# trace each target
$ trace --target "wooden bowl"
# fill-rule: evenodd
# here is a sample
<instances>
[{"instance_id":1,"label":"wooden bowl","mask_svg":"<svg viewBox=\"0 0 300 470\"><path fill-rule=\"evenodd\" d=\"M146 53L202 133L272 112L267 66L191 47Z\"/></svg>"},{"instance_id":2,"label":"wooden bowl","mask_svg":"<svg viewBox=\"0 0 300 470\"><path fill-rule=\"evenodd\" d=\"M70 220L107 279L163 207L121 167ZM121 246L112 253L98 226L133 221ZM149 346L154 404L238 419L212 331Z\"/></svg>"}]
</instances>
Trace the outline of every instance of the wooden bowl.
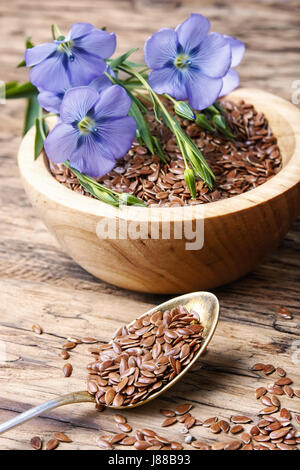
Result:
<instances>
[{"instance_id":1,"label":"wooden bowl","mask_svg":"<svg viewBox=\"0 0 300 470\"><path fill-rule=\"evenodd\" d=\"M130 208L119 210L97 200L80 195L60 184L50 174L46 160L41 155L36 162L33 158L34 130L30 130L23 140L19 152L19 167L27 194L48 228L56 237L63 250L87 271L109 283L125 288L143 292L168 294L211 289L237 279L256 267L266 255L273 251L286 234L292 222L299 213L300 199L300 111L290 103L269 93L253 89L238 89L228 97L235 101L243 99L265 114L278 141L283 157L283 168L276 176L257 188L225 200L184 208ZM200 241L202 227L205 241L200 249L187 249L187 239L177 239L172 230L183 225L186 232L197 227ZM108 239L103 232L106 227L123 227L125 223L129 224L130 237L123 239ZM142 238L133 235L139 227L144 233ZM170 227L170 238L166 233ZM152 226L148 225L151 217Z\"/></svg>"}]
</instances>

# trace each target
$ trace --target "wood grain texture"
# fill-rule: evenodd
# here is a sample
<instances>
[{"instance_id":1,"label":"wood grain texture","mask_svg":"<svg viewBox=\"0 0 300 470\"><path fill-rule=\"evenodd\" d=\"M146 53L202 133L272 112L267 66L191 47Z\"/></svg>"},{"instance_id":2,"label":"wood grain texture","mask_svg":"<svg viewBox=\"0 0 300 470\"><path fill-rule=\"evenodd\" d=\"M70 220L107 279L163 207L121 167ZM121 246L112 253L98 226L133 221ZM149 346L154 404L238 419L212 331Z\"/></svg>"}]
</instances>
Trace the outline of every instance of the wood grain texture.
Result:
<instances>
[{"instance_id":1,"label":"wood grain texture","mask_svg":"<svg viewBox=\"0 0 300 470\"><path fill-rule=\"evenodd\" d=\"M95 279L64 254L34 212L22 188L16 164L16 155L20 140L24 103L20 101L0 105L0 221L1 225L0 240L0 340L6 344L7 362L0 364L0 420L4 421L17 413L61 393L80 388L85 377L85 365L89 358L87 347L81 346L72 353L73 376L65 380L61 370L63 363L57 356L64 339L70 335L95 335L102 341L108 341L113 331L126 319L132 319L166 298L161 296L146 295L122 290ZM162 418L158 412L159 408L191 400L195 405L194 414L202 418L218 415L228 419L232 413L254 413L260 408L253 396L254 388L265 382L247 369L256 361L283 365L295 381L295 387L300 388L299 364L293 362L293 348L300 339L299 279L300 224L299 218L277 251L254 272L243 279L215 291L221 303L221 321L209 350L198 371L190 372L183 381L159 400L126 415L135 429L148 424L163 435L182 441L181 424L161 431ZM142 46L145 38L158 27L175 25L192 11L198 11L210 16L214 29L238 36L247 42L247 56L239 68L243 86L259 87L290 100L292 81L300 78L299 46L299 1L233 1L229 2L193 1L179 2L182 6L144 6L144 2L73 0L71 8L69 2L27 0L13 0L0 5L0 32L1 80L26 79L26 71L13 68L22 56L24 35L32 35L35 42L49 39L49 24L56 20L64 30L75 20L90 21L102 27L103 17L108 28L118 33L120 53L136 44ZM88 403L58 410L31 422L0 437L0 449L29 449L29 439L36 434L47 440L53 431L66 431L74 443L62 445L64 449L95 449L95 436L108 431L117 432L112 420L113 412L96 413ZM280 305L289 308L295 316L291 322L278 319L276 312ZM46 331L42 336L35 336L30 329L33 323L40 323ZM217 440L200 427L192 433L197 436ZM282 403L299 412L299 402L284 399Z\"/></svg>"}]
</instances>

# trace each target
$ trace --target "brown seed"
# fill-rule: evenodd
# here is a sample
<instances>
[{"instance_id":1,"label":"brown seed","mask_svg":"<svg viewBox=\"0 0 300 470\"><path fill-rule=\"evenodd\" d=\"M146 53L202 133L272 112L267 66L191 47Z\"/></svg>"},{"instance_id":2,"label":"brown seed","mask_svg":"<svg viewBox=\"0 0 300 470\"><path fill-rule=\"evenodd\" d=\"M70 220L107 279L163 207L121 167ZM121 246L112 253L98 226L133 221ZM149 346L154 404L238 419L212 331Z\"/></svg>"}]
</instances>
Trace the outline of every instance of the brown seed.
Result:
<instances>
[{"instance_id":1,"label":"brown seed","mask_svg":"<svg viewBox=\"0 0 300 470\"><path fill-rule=\"evenodd\" d=\"M98 342L95 338L89 337L86 337L82 338L82 343L89 344L97 343Z\"/></svg>"},{"instance_id":2,"label":"brown seed","mask_svg":"<svg viewBox=\"0 0 300 470\"><path fill-rule=\"evenodd\" d=\"M176 423L177 421L176 417L171 417L167 418L163 421L162 426L163 427L167 427L172 425Z\"/></svg>"},{"instance_id":3,"label":"brown seed","mask_svg":"<svg viewBox=\"0 0 300 470\"><path fill-rule=\"evenodd\" d=\"M127 434L125 433L119 433L115 435L110 439L110 443L113 444L117 443L123 440L127 437ZM135 437L134 440L135 442Z\"/></svg>"},{"instance_id":4,"label":"brown seed","mask_svg":"<svg viewBox=\"0 0 300 470\"><path fill-rule=\"evenodd\" d=\"M70 443L73 441L65 434L61 432L55 432L53 436L54 438L55 439L59 441L59 442Z\"/></svg>"},{"instance_id":5,"label":"brown seed","mask_svg":"<svg viewBox=\"0 0 300 470\"><path fill-rule=\"evenodd\" d=\"M65 351L61 351L59 355L63 360L68 360L70 357L70 355L67 351L63 350Z\"/></svg>"},{"instance_id":6,"label":"brown seed","mask_svg":"<svg viewBox=\"0 0 300 470\"><path fill-rule=\"evenodd\" d=\"M187 413L192 407L192 404L188 403L182 405L180 405L175 408L175 411L176 415L183 415Z\"/></svg>"},{"instance_id":7,"label":"brown seed","mask_svg":"<svg viewBox=\"0 0 300 470\"><path fill-rule=\"evenodd\" d=\"M265 366L263 370L266 375L270 375L271 374L275 371L275 367L271 364L269 364Z\"/></svg>"},{"instance_id":8,"label":"brown seed","mask_svg":"<svg viewBox=\"0 0 300 470\"><path fill-rule=\"evenodd\" d=\"M292 398L294 396L294 392L293 388L288 385L285 385L283 388L283 390L286 396L289 396L287 397Z\"/></svg>"},{"instance_id":9,"label":"brown seed","mask_svg":"<svg viewBox=\"0 0 300 470\"><path fill-rule=\"evenodd\" d=\"M252 437L246 432L245 432L241 435L241 439L244 444L249 444L251 441Z\"/></svg>"},{"instance_id":10,"label":"brown seed","mask_svg":"<svg viewBox=\"0 0 300 470\"><path fill-rule=\"evenodd\" d=\"M141 441L140 442L139 440L134 443L134 447L138 450L145 450L149 448L151 446L150 443L147 442L143 440Z\"/></svg>"},{"instance_id":11,"label":"brown seed","mask_svg":"<svg viewBox=\"0 0 300 470\"><path fill-rule=\"evenodd\" d=\"M172 450L182 450L183 448L182 444L178 443L180 442L172 441L170 445Z\"/></svg>"},{"instance_id":12,"label":"brown seed","mask_svg":"<svg viewBox=\"0 0 300 470\"><path fill-rule=\"evenodd\" d=\"M283 307L280 307L278 310L278 314L283 318L289 320L293 319L293 315L291 314L289 310Z\"/></svg>"},{"instance_id":13,"label":"brown seed","mask_svg":"<svg viewBox=\"0 0 300 470\"><path fill-rule=\"evenodd\" d=\"M295 450L296 450L296 446L293 446L287 445L283 443L278 443L277 446L278 449L286 451Z\"/></svg>"},{"instance_id":14,"label":"brown seed","mask_svg":"<svg viewBox=\"0 0 300 470\"><path fill-rule=\"evenodd\" d=\"M69 363L68 363L63 366L63 370L64 376L68 378L69 377L72 375L73 370L73 366Z\"/></svg>"},{"instance_id":15,"label":"brown seed","mask_svg":"<svg viewBox=\"0 0 300 470\"><path fill-rule=\"evenodd\" d=\"M286 375L286 371L283 369L279 367L276 369L277 374L281 377L285 377Z\"/></svg>"},{"instance_id":16,"label":"brown seed","mask_svg":"<svg viewBox=\"0 0 300 470\"><path fill-rule=\"evenodd\" d=\"M284 419L285 420L291 420L292 418L290 411L285 408L282 408L280 412L280 417Z\"/></svg>"},{"instance_id":17,"label":"brown seed","mask_svg":"<svg viewBox=\"0 0 300 470\"><path fill-rule=\"evenodd\" d=\"M194 447L200 450L209 450L212 448L209 445L204 442L200 441L194 441L190 444Z\"/></svg>"},{"instance_id":18,"label":"brown seed","mask_svg":"<svg viewBox=\"0 0 300 470\"><path fill-rule=\"evenodd\" d=\"M300 415L296 415L295 418L297 423L300 425Z\"/></svg>"},{"instance_id":19,"label":"brown seed","mask_svg":"<svg viewBox=\"0 0 300 470\"><path fill-rule=\"evenodd\" d=\"M203 424L204 427L211 427L211 425L218 421L218 418L217 417L214 417L210 418L204 421Z\"/></svg>"},{"instance_id":20,"label":"brown seed","mask_svg":"<svg viewBox=\"0 0 300 470\"><path fill-rule=\"evenodd\" d=\"M212 450L217 450L215 451L224 450L227 444L226 442L217 442L212 445Z\"/></svg>"},{"instance_id":21,"label":"brown seed","mask_svg":"<svg viewBox=\"0 0 300 470\"><path fill-rule=\"evenodd\" d=\"M66 342L62 347L62 349L66 350L70 350L74 349L77 345L76 343L69 341L70 342Z\"/></svg>"},{"instance_id":22,"label":"brown seed","mask_svg":"<svg viewBox=\"0 0 300 470\"><path fill-rule=\"evenodd\" d=\"M264 370L265 366L265 365L261 363L256 363L258 364L253 365L251 369L251 370L256 371L260 371Z\"/></svg>"},{"instance_id":23,"label":"brown seed","mask_svg":"<svg viewBox=\"0 0 300 470\"><path fill-rule=\"evenodd\" d=\"M260 398L267 393L267 389L265 387L261 387L257 389L256 392L256 398L258 399Z\"/></svg>"},{"instance_id":24,"label":"brown seed","mask_svg":"<svg viewBox=\"0 0 300 470\"><path fill-rule=\"evenodd\" d=\"M39 326L41 325L36 324L32 326L32 331L37 334L40 335L44 332L43 331L41 327Z\"/></svg>"},{"instance_id":25,"label":"brown seed","mask_svg":"<svg viewBox=\"0 0 300 470\"><path fill-rule=\"evenodd\" d=\"M282 428L271 432L270 434L270 438L273 439L278 439L285 436L289 433L290 428Z\"/></svg>"},{"instance_id":26,"label":"brown seed","mask_svg":"<svg viewBox=\"0 0 300 470\"><path fill-rule=\"evenodd\" d=\"M52 439L50 440L46 443L45 450L49 451L53 450L57 448L59 444L59 441L56 439Z\"/></svg>"},{"instance_id":27,"label":"brown seed","mask_svg":"<svg viewBox=\"0 0 300 470\"><path fill-rule=\"evenodd\" d=\"M259 415L266 415L276 413L278 411L278 407L274 406L270 406L272 407L267 407L263 409L259 412Z\"/></svg>"},{"instance_id":28,"label":"brown seed","mask_svg":"<svg viewBox=\"0 0 300 470\"><path fill-rule=\"evenodd\" d=\"M114 414L114 419L116 423L121 424L126 424L127 422L127 421L126 417L120 414L116 414L115 416Z\"/></svg>"},{"instance_id":29,"label":"brown seed","mask_svg":"<svg viewBox=\"0 0 300 470\"><path fill-rule=\"evenodd\" d=\"M276 407L280 408L281 404L280 400L274 395L271 397L271 401L272 405L276 406Z\"/></svg>"},{"instance_id":30,"label":"brown seed","mask_svg":"<svg viewBox=\"0 0 300 470\"><path fill-rule=\"evenodd\" d=\"M230 427L229 423L228 422L224 420L220 420L219 423L219 425L221 429L224 433L227 433L229 431Z\"/></svg>"},{"instance_id":31,"label":"brown seed","mask_svg":"<svg viewBox=\"0 0 300 470\"><path fill-rule=\"evenodd\" d=\"M289 385L293 383L291 379L287 377L283 377L279 379L275 382L275 385L282 386Z\"/></svg>"},{"instance_id":32,"label":"brown seed","mask_svg":"<svg viewBox=\"0 0 300 470\"><path fill-rule=\"evenodd\" d=\"M102 437L97 437L96 442L96 443L100 448L112 450L113 448L112 444L106 440L101 438Z\"/></svg>"},{"instance_id":33,"label":"brown seed","mask_svg":"<svg viewBox=\"0 0 300 470\"><path fill-rule=\"evenodd\" d=\"M130 433L132 431L132 427L127 423L119 423L118 426L121 431L125 433Z\"/></svg>"},{"instance_id":34,"label":"brown seed","mask_svg":"<svg viewBox=\"0 0 300 470\"><path fill-rule=\"evenodd\" d=\"M137 439L133 436L130 436L126 437L119 442L119 444L126 446L131 446L135 444L136 440Z\"/></svg>"},{"instance_id":35,"label":"brown seed","mask_svg":"<svg viewBox=\"0 0 300 470\"><path fill-rule=\"evenodd\" d=\"M230 430L231 434L237 434L243 431L244 429L242 425L236 424L238 425L232 426Z\"/></svg>"},{"instance_id":36,"label":"brown seed","mask_svg":"<svg viewBox=\"0 0 300 470\"><path fill-rule=\"evenodd\" d=\"M31 437L30 443L31 447L36 450L41 450L42 448L42 439L41 441L40 437L36 436L32 438Z\"/></svg>"},{"instance_id":37,"label":"brown seed","mask_svg":"<svg viewBox=\"0 0 300 470\"><path fill-rule=\"evenodd\" d=\"M220 422L216 422L211 425L210 430L212 433L216 434L221 432Z\"/></svg>"},{"instance_id":38,"label":"brown seed","mask_svg":"<svg viewBox=\"0 0 300 470\"><path fill-rule=\"evenodd\" d=\"M232 416L231 419L232 422L236 424L244 424L251 423L252 421L252 419L248 417L244 416Z\"/></svg>"},{"instance_id":39,"label":"brown seed","mask_svg":"<svg viewBox=\"0 0 300 470\"><path fill-rule=\"evenodd\" d=\"M161 408L160 413L163 415L167 417L173 417L175 416L175 412L171 410L163 409L162 410Z\"/></svg>"},{"instance_id":40,"label":"brown seed","mask_svg":"<svg viewBox=\"0 0 300 470\"><path fill-rule=\"evenodd\" d=\"M232 442L227 444L224 449L225 450L231 450L229 451L239 450L242 445L242 442L240 441L232 441Z\"/></svg>"}]
</instances>

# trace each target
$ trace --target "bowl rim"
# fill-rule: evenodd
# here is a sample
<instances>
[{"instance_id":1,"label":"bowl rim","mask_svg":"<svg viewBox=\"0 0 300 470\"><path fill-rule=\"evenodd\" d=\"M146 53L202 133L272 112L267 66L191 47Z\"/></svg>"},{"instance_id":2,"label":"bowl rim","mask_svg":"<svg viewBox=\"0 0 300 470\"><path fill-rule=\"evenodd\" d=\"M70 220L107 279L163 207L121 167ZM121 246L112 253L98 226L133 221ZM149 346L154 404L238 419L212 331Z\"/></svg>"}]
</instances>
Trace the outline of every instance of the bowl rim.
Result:
<instances>
[{"instance_id":1,"label":"bowl rim","mask_svg":"<svg viewBox=\"0 0 300 470\"><path fill-rule=\"evenodd\" d=\"M241 100L251 103L260 111L266 114L267 119L275 109L278 120L287 122L292 132L283 136L294 138L294 152L285 166L274 176L269 180L256 188L230 198L204 204L193 205L180 207L153 207L149 208L130 206L121 210L96 199L86 197L71 190L58 182L51 174L47 166L45 158L41 154L36 161L33 156L35 129L31 128L22 140L18 154L18 162L21 175L26 185L40 194L43 198L66 208L77 211L83 214L99 217L116 218L139 221L172 221L214 218L244 211L269 201L288 191L299 184L300 180L300 110L295 106L286 100L270 93L258 89L240 88L229 94L228 98L236 101ZM276 134L277 138L284 137Z\"/></svg>"}]
</instances>

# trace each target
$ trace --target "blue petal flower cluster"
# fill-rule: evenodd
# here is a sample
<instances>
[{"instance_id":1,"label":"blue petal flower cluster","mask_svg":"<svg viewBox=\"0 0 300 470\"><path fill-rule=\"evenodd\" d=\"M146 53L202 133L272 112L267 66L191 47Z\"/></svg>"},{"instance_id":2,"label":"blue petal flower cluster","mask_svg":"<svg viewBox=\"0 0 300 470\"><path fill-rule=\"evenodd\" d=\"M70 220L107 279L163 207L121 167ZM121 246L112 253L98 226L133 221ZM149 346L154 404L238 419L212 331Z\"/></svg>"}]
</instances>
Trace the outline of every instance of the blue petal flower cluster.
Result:
<instances>
[{"instance_id":1,"label":"blue petal flower cluster","mask_svg":"<svg viewBox=\"0 0 300 470\"><path fill-rule=\"evenodd\" d=\"M167 93L177 100L189 100L190 105L197 110L201 110L213 104L219 96L227 93L237 86L239 82L238 73L233 69L240 61L244 53L244 44L240 41L218 33L209 33L210 23L207 18L199 14L191 14L188 19L174 29L165 28L155 33L145 43L145 62L152 71L149 76L149 84L159 94Z\"/></svg>"},{"instance_id":2,"label":"blue petal flower cluster","mask_svg":"<svg viewBox=\"0 0 300 470\"><path fill-rule=\"evenodd\" d=\"M104 72L114 75L105 62L114 52L116 47L116 35L95 28L89 23L76 23L72 27L67 37L61 37L51 43L42 44L26 50L25 57L26 65L30 67L30 80L39 90L38 101L45 110L61 115L59 122L47 137L44 144L46 152L53 163L60 163L69 160L72 167L81 172L90 176L101 177L114 167L117 159L125 155L131 146L136 130L136 122L128 113L131 105L131 101L126 91L121 87L117 85L112 86L111 82Z\"/></svg>"}]
</instances>

